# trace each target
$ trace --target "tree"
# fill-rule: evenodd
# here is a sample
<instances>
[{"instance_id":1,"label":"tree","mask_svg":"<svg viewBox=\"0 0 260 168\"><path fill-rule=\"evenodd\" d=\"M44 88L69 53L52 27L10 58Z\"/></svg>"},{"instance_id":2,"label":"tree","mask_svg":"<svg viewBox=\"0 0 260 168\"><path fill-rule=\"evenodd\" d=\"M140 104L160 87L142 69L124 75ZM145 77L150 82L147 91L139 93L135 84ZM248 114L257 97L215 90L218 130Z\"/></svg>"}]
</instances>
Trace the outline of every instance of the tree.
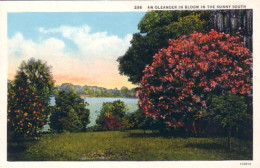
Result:
<instances>
[{"instance_id":1,"label":"tree","mask_svg":"<svg viewBox=\"0 0 260 168\"><path fill-rule=\"evenodd\" d=\"M37 131L41 129L46 122L49 111L49 99L51 92L53 88L54 81L51 72L50 68L47 63L40 60L36 60L32 58L27 61L28 62L23 61L20 66L15 77L14 82L9 82L8 87L8 134L17 138L20 137L33 136L37 136Z\"/></svg>"},{"instance_id":2,"label":"tree","mask_svg":"<svg viewBox=\"0 0 260 168\"><path fill-rule=\"evenodd\" d=\"M121 95L124 97L128 97L129 96L129 92L130 92L128 88L124 86L119 90L121 91Z\"/></svg>"},{"instance_id":3,"label":"tree","mask_svg":"<svg viewBox=\"0 0 260 168\"><path fill-rule=\"evenodd\" d=\"M100 114L97 119L96 122L100 127L101 129L106 130L112 130L120 128L122 119L124 117L127 110L127 108L123 101L117 100L118 101L111 102L107 102L103 103L102 108L100 112Z\"/></svg>"},{"instance_id":4,"label":"tree","mask_svg":"<svg viewBox=\"0 0 260 168\"><path fill-rule=\"evenodd\" d=\"M240 36L235 36L231 37L229 34L219 33L212 29L210 32L205 34L199 33L193 33L189 35L185 35L175 40L170 40L167 48L161 49L158 53L154 55L153 63L145 68L144 75L140 84L140 89L138 92L139 104L146 115L161 119L170 126L175 127L181 127L189 124L184 122L186 116L191 116L193 120L187 120L190 122L203 115L207 108L208 99L214 94L219 95L236 94L252 97L252 56L250 51L241 44Z\"/></svg>"},{"instance_id":5,"label":"tree","mask_svg":"<svg viewBox=\"0 0 260 168\"><path fill-rule=\"evenodd\" d=\"M251 115L247 113L247 105L245 102L244 97L236 95L228 94L230 95L222 95L218 96L214 95L212 98L209 108L209 112L208 116L210 120L216 120L219 125L226 129L228 140L228 148L231 152L231 145L232 129L239 130L243 125L244 121L248 121L252 120L252 116ZM248 125L253 121L245 123ZM236 132L239 133L241 132Z\"/></svg>"},{"instance_id":6,"label":"tree","mask_svg":"<svg viewBox=\"0 0 260 168\"><path fill-rule=\"evenodd\" d=\"M67 92L72 92L76 94L77 94L77 92L74 86L70 83L64 83L66 84L62 84L60 88L60 90Z\"/></svg>"},{"instance_id":7,"label":"tree","mask_svg":"<svg viewBox=\"0 0 260 168\"><path fill-rule=\"evenodd\" d=\"M131 41L131 46L124 55L118 58L119 65L119 69L120 73L129 77L129 81L135 83L139 83L143 75L143 71L146 65L150 65L152 63L154 54L158 52L158 50L168 45L168 39L177 38L181 35L191 33L195 31L204 32L210 30L208 22L210 16L210 12L200 11L151 11L146 14L139 23L138 28L141 32L133 34L133 38Z\"/></svg>"},{"instance_id":8,"label":"tree","mask_svg":"<svg viewBox=\"0 0 260 168\"><path fill-rule=\"evenodd\" d=\"M71 91L70 92L60 91L58 95L55 95L56 102L56 106L53 108L52 113L50 117L50 128L58 132L74 132L85 131L87 125L90 121L89 120L89 109L86 109L87 103L85 103L83 99L77 94Z\"/></svg>"}]
</instances>

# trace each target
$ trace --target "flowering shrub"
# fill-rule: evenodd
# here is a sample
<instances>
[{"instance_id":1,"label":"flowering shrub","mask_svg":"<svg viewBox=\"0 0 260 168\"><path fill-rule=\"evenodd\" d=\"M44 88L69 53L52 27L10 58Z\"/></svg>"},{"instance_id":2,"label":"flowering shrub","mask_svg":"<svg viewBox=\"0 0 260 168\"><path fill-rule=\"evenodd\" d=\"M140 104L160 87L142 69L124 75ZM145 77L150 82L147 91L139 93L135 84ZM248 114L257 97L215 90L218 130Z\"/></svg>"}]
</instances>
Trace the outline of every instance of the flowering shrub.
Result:
<instances>
[{"instance_id":1,"label":"flowering shrub","mask_svg":"<svg viewBox=\"0 0 260 168\"><path fill-rule=\"evenodd\" d=\"M8 133L13 136L35 136L37 133L37 129L41 128L46 124L47 118L47 112L46 108L49 108L42 104L40 99L37 97L33 91L28 89L29 88L19 87L21 86L16 87L12 84L9 84L8 89Z\"/></svg>"},{"instance_id":2,"label":"flowering shrub","mask_svg":"<svg viewBox=\"0 0 260 168\"><path fill-rule=\"evenodd\" d=\"M120 127L120 123L117 117L109 113L108 114L104 116L105 117L101 119L99 123L100 123L100 128L103 130L114 130L119 128Z\"/></svg>"},{"instance_id":3,"label":"flowering shrub","mask_svg":"<svg viewBox=\"0 0 260 168\"><path fill-rule=\"evenodd\" d=\"M140 89L138 92L139 104L146 115L161 119L170 126L178 127L183 126L185 116L192 114L193 118L198 118L202 116L204 109L206 109L208 96L214 94L222 95L229 94L236 94L252 96L252 56L249 50L245 48L240 40L240 36L231 36L228 34L220 33L212 29L210 32L205 34L199 33L193 33L189 35L184 35L177 39L173 39L169 40L169 46L160 50L153 58L153 62L150 66L146 66L140 85Z\"/></svg>"},{"instance_id":4,"label":"flowering shrub","mask_svg":"<svg viewBox=\"0 0 260 168\"><path fill-rule=\"evenodd\" d=\"M121 126L122 118L124 117L127 110L127 108L123 101L118 100L116 101L103 103L102 108L100 112L100 114L97 118L96 122L99 127L103 130L112 130L119 129Z\"/></svg>"},{"instance_id":5,"label":"flowering shrub","mask_svg":"<svg viewBox=\"0 0 260 168\"><path fill-rule=\"evenodd\" d=\"M36 60L32 58L27 61L23 61L20 66L15 76L14 81L9 81L8 86L8 110L7 114L8 128L8 135L12 136L15 139L19 137L23 138L27 136L36 136L38 131L46 124L49 112L49 99L54 82L51 72L51 67L48 66L47 63L40 60Z\"/></svg>"}]
</instances>

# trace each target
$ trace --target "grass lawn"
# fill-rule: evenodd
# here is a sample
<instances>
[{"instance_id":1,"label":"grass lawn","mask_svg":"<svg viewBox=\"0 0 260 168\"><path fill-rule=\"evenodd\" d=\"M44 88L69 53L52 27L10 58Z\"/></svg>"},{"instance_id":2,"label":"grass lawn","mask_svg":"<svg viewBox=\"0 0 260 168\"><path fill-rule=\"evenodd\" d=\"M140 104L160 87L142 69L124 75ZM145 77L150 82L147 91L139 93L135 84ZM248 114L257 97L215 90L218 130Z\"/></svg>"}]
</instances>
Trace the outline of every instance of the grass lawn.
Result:
<instances>
[{"instance_id":1,"label":"grass lawn","mask_svg":"<svg viewBox=\"0 0 260 168\"><path fill-rule=\"evenodd\" d=\"M16 143L8 143L8 161L17 160L26 160L30 161L43 160L50 160L54 161L61 160L65 161L94 160L252 160L252 142L236 139L232 139L233 150L230 152L225 149L226 145L226 138L175 138L173 137L169 138L158 136L148 131L145 135L141 130L131 130L133 131L122 132L118 131L98 132L74 133L52 134L43 135L38 141L28 141L24 142L18 146Z\"/></svg>"}]
</instances>

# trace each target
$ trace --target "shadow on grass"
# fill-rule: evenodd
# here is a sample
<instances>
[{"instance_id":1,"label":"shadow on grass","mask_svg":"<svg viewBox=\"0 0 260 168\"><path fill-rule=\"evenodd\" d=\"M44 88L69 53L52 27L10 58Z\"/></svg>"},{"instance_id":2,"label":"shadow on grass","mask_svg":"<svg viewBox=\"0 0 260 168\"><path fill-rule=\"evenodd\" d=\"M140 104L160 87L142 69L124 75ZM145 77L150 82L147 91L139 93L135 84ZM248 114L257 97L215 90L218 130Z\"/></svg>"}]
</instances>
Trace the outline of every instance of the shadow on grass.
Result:
<instances>
[{"instance_id":1,"label":"shadow on grass","mask_svg":"<svg viewBox=\"0 0 260 168\"><path fill-rule=\"evenodd\" d=\"M208 149L227 149L226 145L225 144L221 144L213 142L209 143L189 143L186 145L185 146L185 147L189 148L193 148Z\"/></svg>"},{"instance_id":2,"label":"shadow on grass","mask_svg":"<svg viewBox=\"0 0 260 168\"><path fill-rule=\"evenodd\" d=\"M159 137L163 137L163 135L158 133L153 132L155 133L134 133L130 132L129 135L128 133L126 137L137 138L144 138Z\"/></svg>"},{"instance_id":3,"label":"shadow on grass","mask_svg":"<svg viewBox=\"0 0 260 168\"><path fill-rule=\"evenodd\" d=\"M12 142L11 144L10 141L7 145L7 160L10 161L22 161L23 154L26 150L27 149L26 145L25 145L22 143L16 143Z\"/></svg>"},{"instance_id":4,"label":"shadow on grass","mask_svg":"<svg viewBox=\"0 0 260 168\"><path fill-rule=\"evenodd\" d=\"M11 152L9 153L17 152L15 153L20 152L21 152L25 151L27 147L25 145L17 143L8 143L7 147L8 153Z\"/></svg>"},{"instance_id":5,"label":"shadow on grass","mask_svg":"<svg viewBox=\"0 0 260 168\"><path fill-rule=\"evenodd\" d=\"M137 138L151 138L155 137L170 138L183 138L185 139L190 137L181 136L181 135L165 134L158 132L146 132L148 133L140 132L129 132L126 137Z\"/></svg>"}]
</instances>

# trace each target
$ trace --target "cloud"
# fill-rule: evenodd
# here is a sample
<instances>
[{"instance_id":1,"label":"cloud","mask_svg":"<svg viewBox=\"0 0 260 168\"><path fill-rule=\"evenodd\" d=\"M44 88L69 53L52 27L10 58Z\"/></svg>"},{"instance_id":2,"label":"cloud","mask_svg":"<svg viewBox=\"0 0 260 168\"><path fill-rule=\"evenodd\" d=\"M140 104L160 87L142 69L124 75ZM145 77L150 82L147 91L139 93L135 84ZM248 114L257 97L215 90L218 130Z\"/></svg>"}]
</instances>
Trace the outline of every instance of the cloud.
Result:
<instances>
[{"instance_id":1,"label":"cloud","mask_svg":"<svg viewBox=\"0 0 260 168\"><path fill-rule=\"evenodd\" d=\"M87 25L83 25L85 26L75 27L67 26L63 26L56 28L46 29L42 27L37 30L41 33L61 33L63 37L70 38L78 34L86 34L90 33L90 29L91 30L89 26Z\"/></svg>"},{"instance_id":2,"label":"cloud","mask_svg":"<svg viewBox=\"0 0 260 168\"><path fill-rule=\"evenodd\" d=\"M127 80L127 78L120 75L119 76L116 59L120 56L124 54L130 45L130 40L132 39L132 35L127 35L123 38L114 35L110 35L106 32L99 32L91 33L90 27L86 25L78 27L63 26L49 29L41 28L38 29L40 34L49 34L49 38L36 42L26 38L20 33L18 33L8 40L8 53L9 63L8 70L9 77L12 77L23 60L27 60L32 57L46 61L53 67L52 71L57 84L68 82L79 84L97 85L112 88L117 87L119 88L124 85L130 87L134 87ZM66 39L70 40L77 45L78 50L73 52L68 52L67 48L69 44L55 36L57 33L62 35Z\"/></svg>"},{"instance_id":3,"label":"cloud","mask_svg":"<svg viewBox=\"0 0 260 168\"><path fill-rule=\"evenodd\" d=\"M120 56L124 54L126 50L130 45L130 40L132 39L132 35L130 34L127 35L123 38L118 38L120 37L114 35L110 35L109 36L107 32L99 32L91 33L91 28L87 25L86 25L78 27L64 26L62 26L57 28L47 29L43 28L39 28L39 32L42 33L60 33L63 37L68 39L74 42L78 47L81 55L88 59L95 57L95 58L110 59L115 60Z\"/></svg>"}]
</instances>

